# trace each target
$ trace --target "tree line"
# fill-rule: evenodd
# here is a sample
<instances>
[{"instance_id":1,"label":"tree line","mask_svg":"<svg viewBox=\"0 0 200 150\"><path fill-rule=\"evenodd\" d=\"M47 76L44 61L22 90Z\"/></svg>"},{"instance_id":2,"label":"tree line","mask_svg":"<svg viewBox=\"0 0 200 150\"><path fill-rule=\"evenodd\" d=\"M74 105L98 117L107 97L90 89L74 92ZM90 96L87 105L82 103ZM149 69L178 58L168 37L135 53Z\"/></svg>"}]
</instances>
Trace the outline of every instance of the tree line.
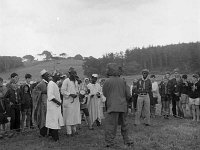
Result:
<instances>
[{"instance_id":1,"label":"tree line","mask_svg":"<svg viewBox=\"0 0 200 150\"><path fill-rule=\"evenodd\" d=\"M125 52L115 53L109 53L104 55L100 58L95 58L91 56L92 57L85 58L85 60L83 64L84 74L89 77L92 73L97 73L103 76L107 75L106 74L106 65L110 62L115 62L119 64L123 69L123 73L126 75L131 75L140 73L141 70L145 68L149 69L152 72L156 73L160 73L173 70L175 68L179 68L180 71L184 73L188 73L196 71L199 71L200 63L200 42L195 42L197 43L186 43L174 44L163 46L152 46L140 48L136 47L131 49L127 49Z\"/></svg>"},{"instance_id":2,"label":"tree line","mask_svg":"<svg viewBox=\"0 0 200 150\"><path fill-rule=\"evenodd\" d=\"M9 70L11 69L21 67L23 66L22 58L13 56L0 56L0 72L10 71Z\"/></svg>"}]
</instances>

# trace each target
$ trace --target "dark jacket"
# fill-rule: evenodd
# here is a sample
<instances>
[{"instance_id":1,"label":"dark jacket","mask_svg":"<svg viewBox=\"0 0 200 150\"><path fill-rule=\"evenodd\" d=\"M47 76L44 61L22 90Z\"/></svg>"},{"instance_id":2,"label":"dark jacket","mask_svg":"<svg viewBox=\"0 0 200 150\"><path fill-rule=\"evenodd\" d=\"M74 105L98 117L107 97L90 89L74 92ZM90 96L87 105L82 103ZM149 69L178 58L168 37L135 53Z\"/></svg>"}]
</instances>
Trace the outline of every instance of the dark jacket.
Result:
<instances>
[{"instance_id":1,"label":"dark jacket","mask_svg":"<svg viewBox=\"0 0 200 150\"><path fill-rule=\"evenodd\" d=\"M172 79L169 81L170 93L172 96L180 96L180 84L181 82L176 80L174 77L173 79ZM178 95L174 94L177 93L178 93Z\"/></svg>"},{"instance_id":2,"label":"dark jacket","mask_svg":"<svg viewBox=\"0 0 200 150\"><path fill-rule=\"evenodd\" d=\"M25 84L21 86L20 89L21 93L20 91L21 95L22 112L24 109L28 109L31 108L32 104L32 100L31 93L29 85ZM28 87L28 89L27 93L25 93L25 87Z\"/></svg>"},{"instance_id":3,"label":"dark jacket","mask_svg":"<svg viewBox=\"0 0 200 150\"><path fill-rule=\"evenodd\" d=\"M106 98L107 107L107 111L108 113L113 112L127 112L128 105L127 100L128 98L129 100L131 96L130 91L131 90L128 90L127 86L125 81L119 77L111 77L107 80L106 80L103 86L103 94Z\"/></svg>"},{"instance_id":4,"label":"dark jacket","mask_svg":"<svg viewBox=\"0 0 200 150\"><path fill-rule=\"evenodd\" d=\"M137 81L137 93L139 94L143 93L147 93L151 95L152 95L152 84L150 80L150 79L143 80L145 79L141 78Z\"/></svg>"},{"instance_id":5,"label":"dark jacket","mask_svg":"<svg viewBox=\"0 0 200 150\"><path fill-rule=\"evenodd\" d=\"M200 96L200 81L195 84L193 83L189 83L189 94L188 94L190 98L199 98ZM193 92L192 88L193 90L193 86L195 86L195 90Z\"/></svg>"},{"instance_id":6,"label":"dark jacket","mask_svg":"<svg viewBox=\"0 0 200 150\"><path fill-rule=\"evenodd\" d=\"M181 80L180 87L180 94L184 94L188 95L189 93L189 82L185 83L184 84Z\"/></svg>"},{"instance_id":7,"label":"dark jacket","mask_svg":"<svg viewBox=\"0 0 200 150\"><path fill-rule=\"evenodd\" d=\"M166 95L170 95L170 87L169 82L165 83L162 81L161 82L159 85L159 92L161 97L165 97Z\"/></svg>"},{"instance_id":8,"label":"dark jacket","mask_svg":"<svg viewBox=\"0 0 200 150\"><path fill-rule=\"evenodd\" d=\"M21 93L20 95L20 89L17 89L15 90L11 88L10 90L9 88L4 97L4 98L9 100L10 103L11 101L14 105L18 105L21 104L21 95L20 97Z\"/></svg>"}]
</instances>

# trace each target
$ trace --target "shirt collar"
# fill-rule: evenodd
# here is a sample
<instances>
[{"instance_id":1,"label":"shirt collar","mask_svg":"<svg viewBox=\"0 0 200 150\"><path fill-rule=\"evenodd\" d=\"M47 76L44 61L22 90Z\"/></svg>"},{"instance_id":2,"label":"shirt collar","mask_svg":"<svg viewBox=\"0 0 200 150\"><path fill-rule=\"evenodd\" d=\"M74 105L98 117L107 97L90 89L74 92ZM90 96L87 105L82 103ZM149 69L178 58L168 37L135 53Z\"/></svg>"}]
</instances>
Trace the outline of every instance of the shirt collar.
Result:
<instances>
[{"instance_id":1,"label":"shirt collar","mask_svg":"<svg viewBox=\"0 0 200 150\"><path fill-rule=\"evenodd\" d=\"M145 81L149 78L144 79L142 75L142 78L140 78L144 81Z\"/></svg>"},{"instance_id":2,"label":"shirt collar","mask_svg":"<svg viewBox=\"0 0 200 150\"><path fill-rule=\"evenodd\" d=\"M44 78L43 80L44 82L48 84L48 83Z\"/></svg>"}]
</instances>

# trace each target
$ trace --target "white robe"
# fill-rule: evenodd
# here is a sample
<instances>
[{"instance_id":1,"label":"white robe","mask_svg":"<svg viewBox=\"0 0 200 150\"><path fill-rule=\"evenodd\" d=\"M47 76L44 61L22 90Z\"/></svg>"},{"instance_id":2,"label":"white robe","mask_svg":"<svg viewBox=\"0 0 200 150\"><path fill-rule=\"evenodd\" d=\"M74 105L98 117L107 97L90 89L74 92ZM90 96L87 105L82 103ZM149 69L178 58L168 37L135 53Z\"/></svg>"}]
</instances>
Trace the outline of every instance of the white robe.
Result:
<instances>
[{"instance_id":1,"label":"white robe","mask_svg":"<svg viewBox=\"0 0 200 150\"><path fill-rule=\"evenodd\" d=\"M47 105L46 122L46 127L52 129L61 129L61 126L64 126L63 118L61 112L61 106L59 106L55 103L52 101L50 101L54 98L60 102L61 102L59 89L57 85L57 84L52 81L51 80L48 84L47 89Z\"/></svg>"},{"instance_id":2,"label":"white robe","mask_svg":"<svg viewBox=\"0 0 200 150\"><path fill-rule=\"evenodd\" d=\"M89 83L87 86L90 91L89 96L88 106L89 116L92 124L94 123L96 119L100 119L98 120L101 121L102 116L100 108L100 106L102 98L99 98L95 95L99 92L101 97L102 97L102 92L101 87L99 83L93 84ZM91 95L93 95L95 96L91 98Z\"/></svg>"},{"instance_id":3,"label":"white robe","mask_svg":"<svg viewBox=\"0 0 200 150\"><path fill-rule=\"evenodd\" d=\"M63 96L63 114L64 124L67 125L74 125L81 124L81 120L80 107L79 97L78 96L73 100L74 99L70 96L68 95L73 94L77 94L77 96L79 92L79 88L77 80L75 83L68 78L64 80L61 89L61 93Z\"/></svg>"}]
</instances>

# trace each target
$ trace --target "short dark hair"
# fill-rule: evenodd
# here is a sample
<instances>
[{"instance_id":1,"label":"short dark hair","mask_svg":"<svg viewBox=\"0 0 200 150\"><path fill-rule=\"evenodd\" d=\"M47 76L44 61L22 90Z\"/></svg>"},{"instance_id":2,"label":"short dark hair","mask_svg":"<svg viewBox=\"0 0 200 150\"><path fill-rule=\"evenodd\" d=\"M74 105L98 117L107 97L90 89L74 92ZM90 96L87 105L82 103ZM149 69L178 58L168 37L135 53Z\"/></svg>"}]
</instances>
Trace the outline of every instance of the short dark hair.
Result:
<instances>
[{"instance_id":1,"label":"short dark hair","mask_svg":"<svg viewBox=\"0 0 200 150\"><path fill-rule=\"evenodd\" d=\"M188 76L185 74L183 75L182 76L183 79L187 79Z\"/></svg>"},{"instance_id":2,"label":"short dark hair","mask_svg":"<svg viewBox=\"0 0 200 150\"><path fill-rule=\"evenodd\" d=\"M0 77L0 82L3 82L3 78Z\"/></svg>"},{"instance_id":3,"label":"short dark hair","mask_svg":"<svg viewBox=\"0 0 200 150\"><path fill-rule=\"evenodd\" d=\"M153 74L149 77L151 78L155 78L155 75Z\"/></svg>"},{"instance_id":4,"label":"short dark hair","mask_svg":"<svg viewBox=\"0 0 200 150\"><path fill-rule=\"evenodd\" d=\"M26 74L25 77L25 79L30 78L32 78L32 75L30 74Z\"/></svg>"},{"instance_id":5,"label":"short dark hair","mask_svg":"<svg viewBox=\"0 0 200 150\"><path fill-rule=\"evenodd\" d=\"M17 76L19 75L17 73L13 73L9 76L12 78L16 77Z\"/></svg>"}]
</instances>

